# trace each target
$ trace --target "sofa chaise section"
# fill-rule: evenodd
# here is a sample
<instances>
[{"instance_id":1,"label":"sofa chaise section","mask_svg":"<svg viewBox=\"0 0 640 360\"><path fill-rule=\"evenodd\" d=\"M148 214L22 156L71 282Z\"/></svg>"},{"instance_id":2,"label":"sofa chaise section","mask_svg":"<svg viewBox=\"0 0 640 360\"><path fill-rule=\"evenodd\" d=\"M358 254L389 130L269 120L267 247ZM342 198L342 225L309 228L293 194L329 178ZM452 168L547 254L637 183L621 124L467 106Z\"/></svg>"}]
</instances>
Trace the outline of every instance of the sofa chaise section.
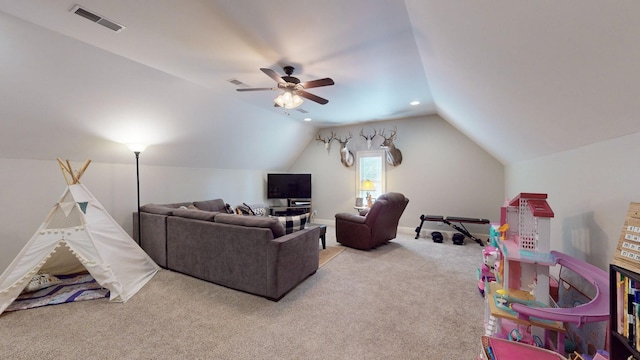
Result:
<instances>
[{"instance_id":1,"label":"sofa chaise section","mask_svg":"<svg viewBox=\"0 0 640 360\"><path fill-rule=\"evenodd\" d=\"M167 268L224 286L262 296L272 300L278 300L290 290L316 271L318 267L318 242L320 231L317 227L303 230L275 238L270 227L227 224L220 221L227 217L240 218L248 223L264 219L238 215L218 214L215 222L185 218L180 216L170 216L167 221Z\"/></svg>"}]
</instances>

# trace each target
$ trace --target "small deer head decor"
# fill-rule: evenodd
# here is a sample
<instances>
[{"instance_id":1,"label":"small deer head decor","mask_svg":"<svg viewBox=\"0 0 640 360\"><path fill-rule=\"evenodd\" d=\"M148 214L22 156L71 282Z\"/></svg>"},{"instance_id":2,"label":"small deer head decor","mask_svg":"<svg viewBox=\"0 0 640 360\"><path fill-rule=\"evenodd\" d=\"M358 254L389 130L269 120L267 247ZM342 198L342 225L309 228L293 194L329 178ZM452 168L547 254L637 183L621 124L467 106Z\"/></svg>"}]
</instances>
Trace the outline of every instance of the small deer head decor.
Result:
<instances>
[{"instance_id":1,"label":"small deer head decor","mask_svg":"<svg viewBox=\"0 0 640 360\"><path fill-rule=\"evenodd\" d=\"M394 126L394 128L389 137L385 136L385 131L383 128L380 132L380 134L384 139L380 147L385 149L386 155L387 163L393 166L401 165L402 159L402 154L400 150L396 148L393 142L396 138L397 132L397 127Z\"/></svg>"},{"instance_id":2,"label":"small deer head decor","mask_svg":"<svg viewBox=\"0 0 640 360\"><path fill-rule=\"evenodd\" d=\"M352 152L348 149L348 144L352 137L352 136L351 132L343 141L341 137L336 138L336 140L340 143L341 147L340 155L342 164L346 167L350 167L353 166L354 162L354 156Z\"/></svg>"},{"instance_id":3,"label":"small deer head decor","mask_svg":"<svg viewBox=\"0 0 640 360\"><path fill-rule=\"evenodd\" d=\"M375 129L372 135L365 135L364 133L364 129L361 129L360 136L366 140L367 145L367 149L370 149L372 144L372 140L377 136L377 133Z\"/></svg>"},{"instance_id":4,"label":"small deer head decor","mask_svg":"<svg viewBox=\"0 0 640 360\"><path fill-rule=\"evenodd\" d=\"M334 131L331 131L330 135L326 137L321 137L321 135L319 131L318 133L315 140L319 141L324 143L325 148L327 151L328 153L330 150L330 146L332 141L335 139L336 135Z\"/></svg>"}]
</instances>

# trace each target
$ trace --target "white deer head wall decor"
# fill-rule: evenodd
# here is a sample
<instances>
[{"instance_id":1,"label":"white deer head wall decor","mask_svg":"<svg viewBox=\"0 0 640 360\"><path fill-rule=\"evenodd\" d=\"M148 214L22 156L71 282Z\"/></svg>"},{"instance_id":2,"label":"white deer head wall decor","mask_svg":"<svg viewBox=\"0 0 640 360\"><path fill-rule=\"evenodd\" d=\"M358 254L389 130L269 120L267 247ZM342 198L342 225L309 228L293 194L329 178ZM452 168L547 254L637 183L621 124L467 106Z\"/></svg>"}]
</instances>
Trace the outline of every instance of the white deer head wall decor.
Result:
<instances>
[{"instance_id":1,"label":"white deer head wall decor","mask_svg":"<svg viewBox=\"0 0 640 360\"><path fill-rule=\"evenodd\" d=\"M350 167L353 166L354 162L354 156L352 152L348 149L348 144L352 137L352 136L351 132L343 141L341 137L335 139L340 143L341 147L340 155L342 164L346 167Z\"/></svg>"},{"instance_id":2,"label":"white deer head wall decor","mask_svg":"<svg viewBox=\"0 0 640 360\"><path fill-rule=\"evenodd\" d=\"M324 143L325 148L329 153L331 143L335 138L336 135L334 131L331 131L330 136L322 138L320 133L319 131L315 140L319 141Z\"/></svg>"},{"instance_id":3,"label":"white deer head wall decor","mask_svg":"<svg viewBox=\"0 0 640 360\"><path fill-rule=\"evenodd\" d=\"M377 136L377 133L375 129L372 135L365 135L363 131L365 129L361 129L360 136L363 137L366 141L367 145L367 149L370 149L372 144L372 140Z\"/></svg>"},{"instance_id":4,"label":"white deer head wall decor","mask_svg":"<svg viewBox=\"0 0 640 360\"><path fill-rule=\"evenodd\" d=\"M397 132L397 127L394 126L394 129L389 137L385 137L385 131L383 128L380 132L380 134L384 139L380 147L385 149L386 155L387 163L393 166L401 165L402 159L402 154L400 150L396 148L393 142L396 138Z\"/></svg>"}]
</instances>

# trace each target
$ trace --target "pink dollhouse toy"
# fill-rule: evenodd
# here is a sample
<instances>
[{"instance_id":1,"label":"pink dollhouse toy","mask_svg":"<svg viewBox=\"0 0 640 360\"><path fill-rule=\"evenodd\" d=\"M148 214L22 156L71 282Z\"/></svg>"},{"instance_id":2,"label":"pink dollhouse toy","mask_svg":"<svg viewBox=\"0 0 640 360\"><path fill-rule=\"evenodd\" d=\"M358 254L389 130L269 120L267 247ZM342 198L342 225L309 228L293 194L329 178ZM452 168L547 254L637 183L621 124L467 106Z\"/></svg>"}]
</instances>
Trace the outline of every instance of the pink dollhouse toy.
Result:
<instances>
[{"instance_id":1,"label":"pink dollhouse toy","mask_svg":"<svg viewBox=\"0 0 640 360\"><path fill-rule=\"evenodd\" d=\"M500 253L498 257L499 271L494 271L496 282L485 285L486 298L485 335L492 337L507 337L533 344L552 348L561 354L564 352L564 340L565 324L570 323L580 326L586 323L608 320L608 280L606 272L571 256L550 249L550 221L555 215L546 200L548 194L530 193L521 193L501 208L500 225L492 225L491 243ZM587 303L570 308L559 308L550 302L550 284L549 267L558 265L578 273L595 288L595 296ZM551 341L551 333L557 334L556 342ZM485 266L489 254L483 254Z\"/></svg>"},{"instance_id":2,"label":"pink dollhouse toy","mask_svg":"<svg viewBox=\"0 0 640 360\"><path fill-rule=\"evenodd\" d=\"M547 202L547 194L529 193L521 193L501 208L501 225L509 224L505 239L502 243L502 250L506 260L504 264L504 283L506 288L532 291L536 301L549 305L549 267L555 263L553 257L550 253L550 219L554 217L553 211Z\"/></svg>"},{"instance_id":3,"label":"pink dollhouse toy","mask_svg":"<svg viewBox=\"0 0 640 360\"><path fill-rule=\"evenodd\" d=\"M485 290L485 283L490 282L494 282L497 280L495 275L501 259L501 254L498 248L492 246L488 246L483 249L483 263L480 269L478 269L478 289L480 294L484 296Z\"/></svg>"}]
</instances>

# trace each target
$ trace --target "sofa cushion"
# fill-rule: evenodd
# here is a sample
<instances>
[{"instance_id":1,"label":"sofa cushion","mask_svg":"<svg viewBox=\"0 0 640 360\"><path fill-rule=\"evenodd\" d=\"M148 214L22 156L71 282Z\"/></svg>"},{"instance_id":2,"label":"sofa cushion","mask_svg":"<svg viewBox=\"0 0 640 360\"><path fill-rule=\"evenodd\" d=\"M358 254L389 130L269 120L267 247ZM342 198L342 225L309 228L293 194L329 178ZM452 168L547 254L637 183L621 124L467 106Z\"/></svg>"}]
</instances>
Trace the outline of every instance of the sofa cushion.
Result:
<instances>
[{"instance_id":1,"label":"sofa cushion","mask_svg":"<svg viewBox=\"0 0 640 360\"><path fill-rule=\"evenodd\" d=\"M225 202L221 199L212 199L214 200L201 201L197 201L193 202L193 205L200 210L210 211L225 212L226 212Z\"/></svg>"},{"instance_id":2,"label":"sofa cushion","mask_svg":"<svg viewBox=\"0 0 640 360\"><path fill-rule=\"evenodd\" d=\"M152 204L147 204L142 206L141 207L141 211L144 212L156 214L161 215L172 215L174 210L176 210L176 208L169 207L164 205Z\"/></svg>"},{"instance_id":3,"label":"sofa cushion","mask_svg":"<svg viewBox=\"0 0 640 360\"><path fill-rule=\"evenodd\" d=\"M205 211L197 209L177 209L173 211L173 215L182 217L200 220L209 221L214 221L215 215L219 214L219 212L211 211Z\"/></svg>"},{"instance_id":4,"label":"sofa cushion","mask_svg":"<svg viewBox=\"0 0 640 360\"><path fill-rule=\"evenodd\" d=\"M215 222L233 225L267 228L271 229L274 239L285 235L285 230L281 223L276 219L267 217L253 216L244 216L222 213L218 213L215 217Z\"/></svg>"},{"instance_id":5,"label":"sofa cushion","mask_svg":"<svg viewBox=\"0 0 640 360\"><path fill-rule=\"evenodd\" d=\"M281 223L285 230L286 235L287 234L304 229L307 222L308 222L310 213L299 215L293 216L275 217L271 217L277 219Z\"/></svg>"}]
</instances>

